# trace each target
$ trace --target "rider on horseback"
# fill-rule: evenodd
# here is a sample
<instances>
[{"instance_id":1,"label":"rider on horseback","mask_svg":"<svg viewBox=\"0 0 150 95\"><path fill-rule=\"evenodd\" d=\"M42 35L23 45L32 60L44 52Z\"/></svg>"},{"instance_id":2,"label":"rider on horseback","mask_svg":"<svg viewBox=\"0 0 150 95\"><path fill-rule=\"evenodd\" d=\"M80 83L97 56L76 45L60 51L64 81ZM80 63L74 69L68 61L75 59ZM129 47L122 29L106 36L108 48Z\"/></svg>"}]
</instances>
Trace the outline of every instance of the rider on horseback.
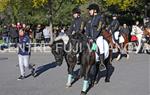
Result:
<instances>
[{"instance_id":1,"label":"rider on horseback","mask_svg":"<svg viewBox=\"0 0 150 95\"><path fill-rule=\"evenodd\" d=\"M115 32L119 30L120 23L119 22L117 19L117 15L115 14L113 14L113 20L108 28L108 31L112 33L114 42L117 43L119 43L119 39L118 41L115 37Z\"/></svg>"},{"instance_id":2,"label":"rider on horseback","mask_svg":"<svg viewBox=\"0 0 150 95\"><path fill-rule=\"evenodd\" d=\"M71 37L71 35L72 35L77 32L83 32L84 24L84 22L80 15L81 13L81 11L79 7L75 7L72 11L74 20L73 20L71 25L69 29L68 30L67 32L66 30L66 34L68 35L59 36L54 40L57 41L61 39L64 40L65 44L67 44L69 39L68 36Z\"/></svg>"},{"instance_id":3,"label":"rider on horseback","mask_svg":"<svg viewBox=\"0 0 150 95\"><path fill-rule=\"evenodd\" d=\"M84 26L84 21L81 17L80 14L81 16L81 11L79 7L75 7L72 11L74 20L73 21L68 31L67 32L67 33L69 36L72 35L77 32L81 32L82 34Z\"/></svg>"},{"instance_id":4,"label":"rider on horseback","mask_svg":"<svg viewBox=\"0 0 150 95\"><path fill-rule=\"evenodd\" d=\"M144 27L144 28L148 28L149 30L150 26L150 18L147 17L146 20Z\"/></svg>"},{"instance_id":5,"label":"rider on horseback","mask_svg":"<svg viewBox=\"0 0 150 95\"><path fill-rule=\"evenodd\" d=\"M98 5L96 4L90 4L88 8L87 9L89 10L89 14L91 17L88 21L86 26L85 29L86 34L91 40L89 41L93 41L91 42L95 41L98 47L100 52L98 53L99 55L100 62L99 66L100 64L100 69L105 69L104 60L104 44L103 40L102 31L103 30L105 26L105 22L103 17L99 14L100 10Z\"/></svg>"},{"instance_id":6,"label":"rider on horseback","mask_svg":"<svg viewBox=\"0 0 150 95\"><path fill-rule=\"evenodd\" d=\"M67 30L67 35L70 37L74 34L78 32L83 33L84 31L83 32L85 24L85 23L83 19L82 17L81 19L81 11L79 7L78 6L76 7L72 10L73 18L75 19L73 20L71 25L68 31ZM80 64L81 55L80 52L77 54L77 64Z\"/></svg>"}]
</instances>

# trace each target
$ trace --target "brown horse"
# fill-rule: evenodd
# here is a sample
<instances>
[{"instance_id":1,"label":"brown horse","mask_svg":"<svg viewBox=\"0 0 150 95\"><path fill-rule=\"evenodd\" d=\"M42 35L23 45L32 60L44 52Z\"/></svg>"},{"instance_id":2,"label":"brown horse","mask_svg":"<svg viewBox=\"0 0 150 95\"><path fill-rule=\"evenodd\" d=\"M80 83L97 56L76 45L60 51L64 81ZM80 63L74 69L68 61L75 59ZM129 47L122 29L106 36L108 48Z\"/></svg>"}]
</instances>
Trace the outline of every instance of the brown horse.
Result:
<instances>
[{"instance_id":1,"label":"brown horse","mask_svg":"<svg viewBox=\"0 0 150 95\"><path fill-rule=\"evenodd\" d=\"M149 51L150 45L150 28L145 28L143 33L146 40L144 44L144 49L145 47L144 51L145 49L147 53L150 53L150 49Z\"/></svg>"},{"instance_id":2,"label":"brown horse","mask_svg":"<svg viewBox=\"0 0 150 95\"><path fill-rule=\"evenodd\" d=\"M144 31L144 36L150 37L150 28L145 28Z\"/></svg>"},{"instance_id":3,"label":"brown horse","mask_svg":"<svg viewBox=\"0 0 150 95\"><path fill-rule=\"evenodd\" d=\"M123 35L124 41L124 42L120 44L114 43L113 41L112 34L109 32L105 31L104 30L102 34L104 37L108 42L111 50L112 52L114 50L112 49L117 49L117 53L118 55L116 60L120 60L122 54L121 51L124 50L128 60L129 56L129 55L127 51L128 49L128 44L129 40L128 39L128 35L125 33L121 33L122 37ZM112 60L112 55L113 57L112 53L113 54L111 51L111 53L110 57L111 55L111 62Z\"/></svg>"}]
</instances>

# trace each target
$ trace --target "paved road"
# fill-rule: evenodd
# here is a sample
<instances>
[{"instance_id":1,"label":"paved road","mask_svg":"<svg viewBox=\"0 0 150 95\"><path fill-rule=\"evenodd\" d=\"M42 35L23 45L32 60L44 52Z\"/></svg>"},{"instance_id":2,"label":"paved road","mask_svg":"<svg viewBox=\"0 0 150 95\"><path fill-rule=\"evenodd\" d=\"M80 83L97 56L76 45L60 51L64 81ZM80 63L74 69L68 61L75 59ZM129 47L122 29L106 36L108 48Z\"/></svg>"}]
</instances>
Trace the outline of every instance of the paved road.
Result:
<instances>
[{"instance_id":1,"label":"paved road","mask_svg":"<svg viewBox=\"0 0 150 95\"><path fill-rule=\"evenodd\" d=\"M52 55L49 53L33 53L31 59L31 63L32 63L36 64L36 68L40 69L40 74L37 78L29 77L28 78L18 82L17 78L19 75L19 70L16 66L18 60L17 59L17 54L13 53L0 53L0 95L80 95L81 87L82 89L82 81L83 79L78 80L71 88L65 88L66 81L67 77L67 69L65 61L61 67L54 66L56 65L54 64L53 63L54 59ZM150 86L149 88L150 82L149 83L150 77L149 71L150 65L150 59L149 61L150 56L146 54L140 54L138 55L130 54L130 59L128 60L125 58L123 58L118 62L114 60L113 63L114 68L115 68L111 78L111 82L110 83L106 83L104 82L104 78L101 79L98 84L91 89L90 90L87 95L150 95Z\"/></svg>"}]
</instances>

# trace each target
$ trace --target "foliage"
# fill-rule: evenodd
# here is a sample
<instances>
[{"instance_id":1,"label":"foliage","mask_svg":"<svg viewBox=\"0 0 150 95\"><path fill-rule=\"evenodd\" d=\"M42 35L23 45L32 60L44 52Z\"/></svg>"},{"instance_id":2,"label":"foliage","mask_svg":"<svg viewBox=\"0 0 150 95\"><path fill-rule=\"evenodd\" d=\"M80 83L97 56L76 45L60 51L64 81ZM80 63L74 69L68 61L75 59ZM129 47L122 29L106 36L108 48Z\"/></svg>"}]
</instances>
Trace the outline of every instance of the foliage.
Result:
<instances>
[{"instance_id":1,"label":"foliage","mask_svg":"<svg viewBox=\"0 0 150 95\"><path fill-rule=\"evenodd\" d=\"M112 6L113 5L118 6L118 8L122 10L126 10L130 8L131 7L132 7L136 6L139 2L139 0L105 0L107 6Z\"/></svg>"},{"instance_id":2,"label":"foliage","mask_svg":"<svg viewBox=\"0 0 150 95\"><path fill-rule=\"evenodd\" d=\"M74 7L79 5L82 11L82 15L84 18L88 17L87 9L86 9L89 4L94 2L98 4L100 6L101 12L105 12L108 15L115 12L122 15L122 12L125 16L127 13L131 13L130 17L132 17L132 14L140 16L144 10L144 6L145 6L144 2L146 1L142 0L0 0L0 11L3 18L4 18L3 23L15 23L19 21L20 22L32 24L39 24L37 23L44 24L48 24L48 23L50 19L52 20L54 25L67 25L71 23L72 17L71 12ZM135 17L135 19L138 18L140 17Z\"/></svg>"},{"instance_id":3,"label":"foliage","mask_svg":"<svg viewBox=\"0 0 150 95\"><path fill-rule=\"evenodd\" d=\"M9 0L0 0L0 12L4 11L6 8L9 2Z\"/></svg>"}]
</instances>

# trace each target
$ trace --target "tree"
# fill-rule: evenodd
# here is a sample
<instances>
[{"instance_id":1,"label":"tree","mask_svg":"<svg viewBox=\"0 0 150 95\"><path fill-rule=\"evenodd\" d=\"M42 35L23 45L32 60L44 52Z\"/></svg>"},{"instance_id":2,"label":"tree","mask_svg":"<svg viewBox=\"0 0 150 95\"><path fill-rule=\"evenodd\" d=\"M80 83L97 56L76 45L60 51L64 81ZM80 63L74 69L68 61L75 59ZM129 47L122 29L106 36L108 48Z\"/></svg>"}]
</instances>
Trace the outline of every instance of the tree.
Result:
<instances>
[{"instance_id":1,"label":"tree","mask_svg":"<svg viewBox=\"0 0 150 95\"><path fill-rule=\"evenodd\" d=\"M9 0L0 0L0 12L3 12L6 8L9 2Z\"/></svg>"}]
</instances>

